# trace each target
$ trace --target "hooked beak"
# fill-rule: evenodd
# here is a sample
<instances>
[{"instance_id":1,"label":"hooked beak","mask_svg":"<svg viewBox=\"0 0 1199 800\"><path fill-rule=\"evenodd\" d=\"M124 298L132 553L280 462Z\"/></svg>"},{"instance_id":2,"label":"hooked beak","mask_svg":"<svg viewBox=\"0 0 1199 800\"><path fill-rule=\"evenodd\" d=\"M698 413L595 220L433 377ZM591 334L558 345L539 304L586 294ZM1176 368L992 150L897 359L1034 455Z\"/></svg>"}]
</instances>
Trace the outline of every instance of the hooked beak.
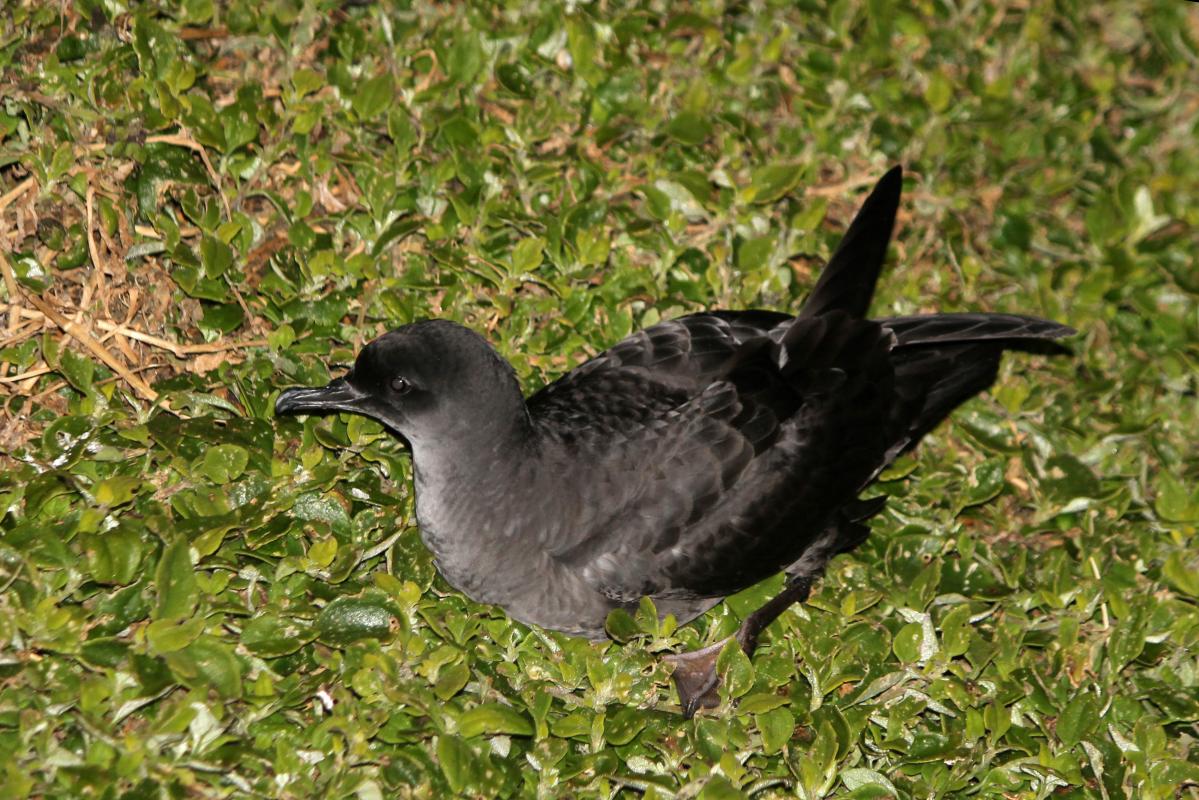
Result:
<instances>
[{"instance_id":1,"label":"hooked beak","mask_svg":"<svg viewBox=\"0 0 1199 800\"><path fill-rule=\"evenodd\" d=\"M341 411L362 413L364 401L370 396L356 388L343 377L335 379L323 388L306 388L300 387L288 389L279 395L275 405L275 415L288 414L320 414Z\"/></svg>"}]
</instances>

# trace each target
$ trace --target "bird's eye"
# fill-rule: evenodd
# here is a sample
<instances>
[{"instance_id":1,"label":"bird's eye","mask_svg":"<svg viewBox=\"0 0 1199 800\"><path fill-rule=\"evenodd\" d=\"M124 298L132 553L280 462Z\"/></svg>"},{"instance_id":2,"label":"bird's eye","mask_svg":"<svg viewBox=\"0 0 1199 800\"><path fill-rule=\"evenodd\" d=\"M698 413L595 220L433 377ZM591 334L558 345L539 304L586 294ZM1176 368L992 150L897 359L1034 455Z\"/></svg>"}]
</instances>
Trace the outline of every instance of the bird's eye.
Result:
<instances>
[{"instance_id":1,"label":"bird's eye","mask_svg":"<svg viewBox=\"0 0 1199 800\"><path fill-rule=\"evenodd\" d=\"M393 379L391 383L392 389L398 394L402 395L408 393L413 388L411 383L404 377L400 376Z\"/></svg>"}]
</instances>

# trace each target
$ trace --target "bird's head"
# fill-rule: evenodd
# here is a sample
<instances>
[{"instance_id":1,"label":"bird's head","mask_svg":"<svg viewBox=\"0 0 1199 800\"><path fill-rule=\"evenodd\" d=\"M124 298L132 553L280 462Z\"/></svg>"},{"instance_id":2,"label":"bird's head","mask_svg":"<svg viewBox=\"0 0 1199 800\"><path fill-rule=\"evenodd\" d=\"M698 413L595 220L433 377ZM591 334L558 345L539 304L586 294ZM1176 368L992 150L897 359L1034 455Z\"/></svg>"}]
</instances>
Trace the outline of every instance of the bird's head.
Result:
<instances>
[{"instance_id":1,"label":"bird's head","mask_svg":"<svg viewBox=\"0 0 1199 800\"><path fill-rule=\"evenodd\" d=\"M377 338L360 351L350 372L320 388L294 388L283 391L275 403L275 414L321 414L345 411L371 417L404 436L414 447L423 441L443 441L460 436L485 439L487 430L524 415L524 404L513 370L481 336L460 325L444 320L430 320L407 325Z\"/></svg>"}]
</instances>

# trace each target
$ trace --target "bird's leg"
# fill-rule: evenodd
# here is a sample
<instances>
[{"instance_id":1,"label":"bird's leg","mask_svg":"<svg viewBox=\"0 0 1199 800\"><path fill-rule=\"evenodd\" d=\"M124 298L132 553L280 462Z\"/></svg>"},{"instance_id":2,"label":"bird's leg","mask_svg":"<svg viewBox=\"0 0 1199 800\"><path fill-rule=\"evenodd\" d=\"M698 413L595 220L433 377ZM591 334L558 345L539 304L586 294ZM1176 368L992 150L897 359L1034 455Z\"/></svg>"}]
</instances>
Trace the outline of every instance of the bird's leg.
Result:
<instances>
[{"instance_id":1,"label":"bird's leg","mask_svg":"<svg viewBox=\"0 0 1199 800\"><path fill-rule=\"evenodd\" d=\"M714 707L719 704L718 686L719 678L716 672L716 664L719 654L730 638L735 638L747 656L752 656L762 631L786 609L795 603L806 601L811 589L812 577L801 576L789 579L784 590L747 617L734 635L699 650L668 656L664 659L675 666L673 674L684 716L690 719L698 709Z\"/></svg>"}]
</instances>

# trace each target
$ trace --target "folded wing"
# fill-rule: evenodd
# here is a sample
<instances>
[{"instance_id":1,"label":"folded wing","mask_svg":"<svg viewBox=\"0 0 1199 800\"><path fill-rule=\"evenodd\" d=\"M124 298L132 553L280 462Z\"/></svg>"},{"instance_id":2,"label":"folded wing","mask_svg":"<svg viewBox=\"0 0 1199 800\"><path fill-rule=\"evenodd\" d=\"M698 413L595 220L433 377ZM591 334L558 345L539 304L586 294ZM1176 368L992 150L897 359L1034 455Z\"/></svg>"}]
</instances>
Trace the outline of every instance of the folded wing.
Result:
<instances>
[{"instance_id":1,"label":"folded wing","mask_svg":"<svg viewBox=\"0 0 1199 800\"><path fill-rule=\"evenodd\" d=\"M887 356L894 338L879 325L837 312L764 329L761 323L774 321L773 315L755 319L751 311L744 319L698 315L647 329L636 347L625 342L529 400L536 423L556 431L565 448L586 435L591 481L575 501L587 516L574 529L590 532L582 539L563 531L548 548L556 560L584 576L612 599L634 601L643 595L674 599L721 597L778 571L796 560L842 504L850 501L877 468L889 445L887 409L892 400L892 370ZM571 417L588 404L589 425L582 435ZM644 399L625 411L632 388ZM605 402L596 396L617 391L623 396Z\"/></svg>"}]
</instances>

